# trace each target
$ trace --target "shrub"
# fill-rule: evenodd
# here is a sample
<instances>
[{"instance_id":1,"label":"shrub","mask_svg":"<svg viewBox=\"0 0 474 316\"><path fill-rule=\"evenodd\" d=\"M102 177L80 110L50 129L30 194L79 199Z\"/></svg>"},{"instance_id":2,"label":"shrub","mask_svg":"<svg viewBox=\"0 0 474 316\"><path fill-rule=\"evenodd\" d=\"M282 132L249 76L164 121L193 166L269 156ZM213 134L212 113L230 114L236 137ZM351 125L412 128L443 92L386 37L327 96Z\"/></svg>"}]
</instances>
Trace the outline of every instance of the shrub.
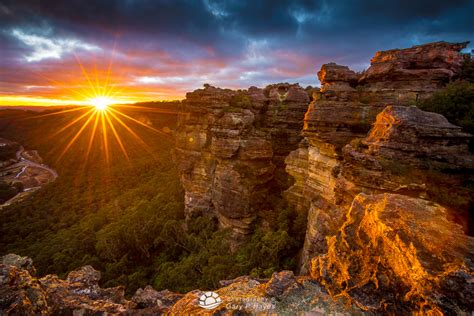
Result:
<instances>
[{"instance_id":1,"label":"shrub","mask_svg":"<svg viewBox=\"0 0 474 316\"><path fill-rule=\"evenodd\" d=\"M462 127L464 131L474 134L474 83L463 80L459 80L448 84L444 89L438 91L429 98L418 103L418 107L424 111L435 112L443 115L452 123Z\"/></svg>"},{"instance_id":2,"label":"shrub","mask_svg":"<svg viewBox=\"0 0 474 316\"><path fill-rule=\"evenodd\" d=\"M463 63L460 74L459 75L459 79L462 80L467 81L471 83L474 83L474 59L470 58Z\"/></svg>"},{"instance_id":3,"label":"shrub","mask_svg":"<svg viewBox=\"0 0 474 316\"><path fill-rule=\"evenodd\" d=\"M252 104L251 99L245 92L240 92L231 98L230 102L230 107L237 108L250 108Z\"/></svg>"},{"instance_id":4,"label":"shrub","mask_svg":"<svg viewBox=\"0 0 474 316\"><path fill-rule=\"evenodd\" d=\"M282 102L281 102L278 107L278 111L283 111L288 110L288 105L286 103Z\"/></svg>"}]
</instances>

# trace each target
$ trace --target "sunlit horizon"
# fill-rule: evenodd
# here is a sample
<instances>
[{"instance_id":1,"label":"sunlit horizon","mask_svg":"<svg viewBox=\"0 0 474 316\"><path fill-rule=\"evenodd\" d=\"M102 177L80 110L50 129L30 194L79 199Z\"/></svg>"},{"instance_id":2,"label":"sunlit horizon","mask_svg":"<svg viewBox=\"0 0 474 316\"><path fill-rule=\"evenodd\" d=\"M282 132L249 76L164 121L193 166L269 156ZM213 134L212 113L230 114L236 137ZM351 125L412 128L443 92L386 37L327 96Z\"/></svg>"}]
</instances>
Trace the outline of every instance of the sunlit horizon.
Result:
<instances>
[{"instance_id":1,"label":"sunlit horizon","mask_svg":"<svg viewBox=\"0 0 474 316\"><path fill-rule=\"evenodd\" d=\"M79 57L75 55L76 62L79 70L77 76L82 78L81 84L72 86L71 84L44 77L62 91L64 96L73 102L76 107L63 109L34 117L33 119L64 114L70 117L65 125L56 131L52 136L57 136L70 129L76 129L58 156L57 161L61 160L65 155L78 141L82 137L87 138L87 148L84 159L86 165L95 142L99 140L102 144L104 159L108 166L110 159L110 149L113 144L117 145L125 158L129 160L129 154L122 138L127 134L135 139L144 151L149 151L146 142L135 132L134 127L141 126L165 137L166 140L170 135L156 128L137 119L131 115L124 113L123 109L129 108L135 111L150 111L175 115L179 113L178 109L172 110L167 110L156 107L149 107L129 104L132 98L125 96L129 93L125 88L111 80L114 70L113 57L115 52L111 50L109 60L101 62L104 66L100 70L95 63L93 69L88 69L84 66ZM51 101L51 99L42 99L41 101ZM61 105L58 99L56 105ZM30 102L27 106L31 106Z\"/></svg>"}]
</instances>

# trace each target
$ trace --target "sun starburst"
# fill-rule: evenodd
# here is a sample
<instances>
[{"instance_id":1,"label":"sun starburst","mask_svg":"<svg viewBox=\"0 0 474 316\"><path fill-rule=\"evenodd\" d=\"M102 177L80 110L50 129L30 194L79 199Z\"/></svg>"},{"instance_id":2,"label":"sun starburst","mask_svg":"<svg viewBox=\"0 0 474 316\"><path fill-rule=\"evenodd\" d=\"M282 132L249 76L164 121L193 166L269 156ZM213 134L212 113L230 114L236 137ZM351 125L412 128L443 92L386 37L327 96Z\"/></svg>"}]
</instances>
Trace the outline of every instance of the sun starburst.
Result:
<instances>
[{"instance_id":1,"label":"sun starburst","mask_svg":"<svg viewBox=\"0 0 474 316\"><path fill-rule=\"evenodd\" d=\"M64 126L58 129L51 137L55 137L76 126L77 130L67 142L63 150L58 156L57 161L61 160L65 155L77 142L81 136L85 137L89 134L85 159L86 164L97 138L102 138L100 148L108 165L110 158L110 153L111 139L116 140L112 143L117 145L125 158L129 160L129 154L122 138L124 133L133 137L142 148L151 153L150 149L142 138L134 130L134 125L142 127L164 136L164 140L172 141L169 134L165 133L154 127L141 121L130 114L123 113L125 110L155 112L175 115L180 113L177 111L170 111L158 108L139 106L124 104L121 94L122 90L116 88L116 86L110 83L110 77L112 70L112 66L113 52L112 57L105 72L105 77L100 77L96 67L91 71L87 71L77 56L76 59L85 80L86 85L81 85L80 89L68 89L73 94L83 100L84 106L80 106L37 116L35 117L41 117L68 113L72 114L79 113L79 115L75 116Z\"/></svg>"}]
</instances>

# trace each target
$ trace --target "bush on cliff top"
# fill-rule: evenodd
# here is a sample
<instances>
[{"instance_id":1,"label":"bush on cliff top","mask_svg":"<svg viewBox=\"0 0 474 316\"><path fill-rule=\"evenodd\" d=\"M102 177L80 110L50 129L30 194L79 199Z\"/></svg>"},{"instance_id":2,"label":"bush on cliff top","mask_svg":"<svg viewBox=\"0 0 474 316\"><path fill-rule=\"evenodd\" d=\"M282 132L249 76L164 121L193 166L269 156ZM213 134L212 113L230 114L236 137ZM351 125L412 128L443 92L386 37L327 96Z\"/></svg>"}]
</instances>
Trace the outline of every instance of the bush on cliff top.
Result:
<instances>
[{"instance_id":1,"label":"bush on cliff top","mask_svg":"<svg viewBox=\"0 0 474 316\"><path fill-rule=\"evenodd\" d=\"M457 81L450 83L443 89L437 92L430 98L420 102L419 107L423 110L431 112L435 112L441 114L447 118L449 122L462 127L464 131L474 134L474 84L466 81Z\"/></svg>"}]
</instances>

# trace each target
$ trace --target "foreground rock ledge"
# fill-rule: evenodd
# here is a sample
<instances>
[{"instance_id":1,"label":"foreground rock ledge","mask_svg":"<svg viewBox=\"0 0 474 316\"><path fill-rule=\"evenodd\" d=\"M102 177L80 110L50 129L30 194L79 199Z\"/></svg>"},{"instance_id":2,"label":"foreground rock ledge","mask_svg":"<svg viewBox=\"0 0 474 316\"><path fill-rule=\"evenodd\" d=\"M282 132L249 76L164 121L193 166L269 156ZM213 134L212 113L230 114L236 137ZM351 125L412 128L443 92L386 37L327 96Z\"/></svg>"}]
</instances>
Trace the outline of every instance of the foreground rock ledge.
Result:
<instances>
[{"instance_id":1,"label":"foreground rock ledge","mask_svg":"<svg viewBox=\"0 0 474 316\"><path fill-rule=\"evenodd\" d=\"M199 298L204 292L197 289L185 295L166 291L156 291L150 286L138 290L130 301L124 298L124 287L99 288L100 272L89 266L70 272L65 280L60 279L55 275L50 275L40 278L33 277L30 273L34 269L30 258L10 254L3 257L0 266L0 315L158 315L162 314L185 315L191 314L210 315L217 313L233 314L238 313L255 314L261 312L267 313L290 314L300 311L312 312L321 315L332 313L363 314L359 308L345 306L342 301L332 299L318 284L306 277L295 277L292 271L284 271L274 274L270 280L262 280L246 276L231 280L221 281L223 287L216 290L223 303L211 311L199 306Z\"/></svg>"}]
</instances>

